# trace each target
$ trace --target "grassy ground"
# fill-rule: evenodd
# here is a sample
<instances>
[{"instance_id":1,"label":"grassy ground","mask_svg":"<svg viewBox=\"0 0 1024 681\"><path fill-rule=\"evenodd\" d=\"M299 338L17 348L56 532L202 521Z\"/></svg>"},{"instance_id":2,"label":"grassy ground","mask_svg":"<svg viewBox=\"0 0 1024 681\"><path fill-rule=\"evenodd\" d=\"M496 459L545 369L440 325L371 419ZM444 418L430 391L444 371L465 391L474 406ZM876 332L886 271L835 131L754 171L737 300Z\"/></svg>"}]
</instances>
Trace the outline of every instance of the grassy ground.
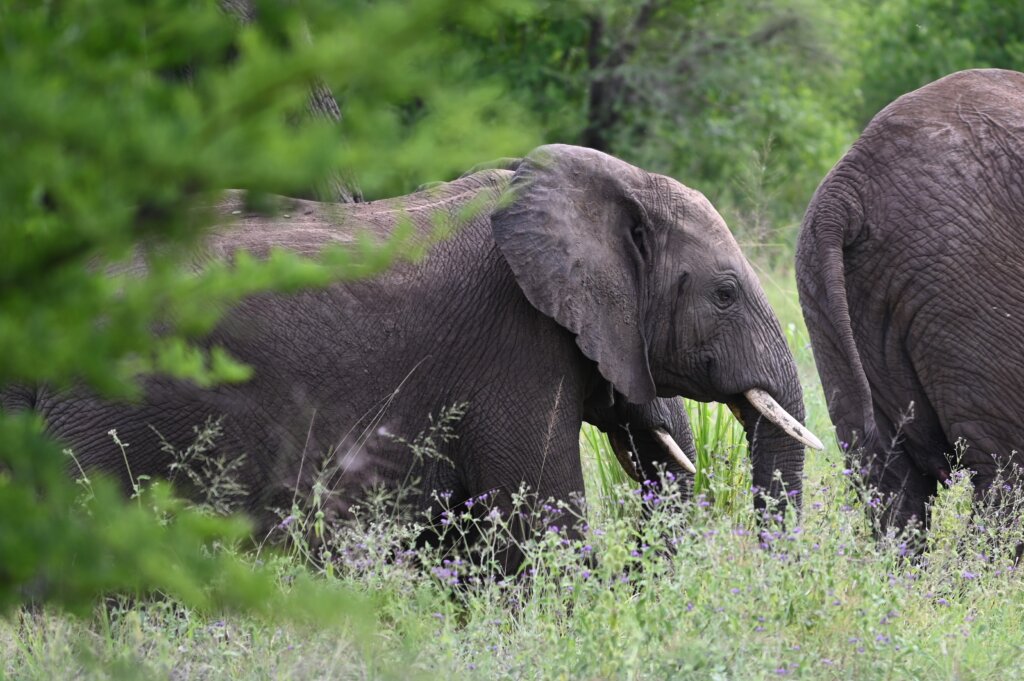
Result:
<instances>
[{"instance_id":1,"label":"grassy ground","mask_svg":"<svg viewBox=\"0 0 1024 681\"><path fill-rule=\"evenodd\" d=\"M969 481L962 478L939 496L927 557L907 561L898 538L876 543L868 528L862 499L850 487L844 464L832 437L790 275L760 272L795 352L805 384L809 426L829 444L827 452L808 455L804 516L786 530L760 536L752 514L745 454L735 443L740 432L723 409L691 407L701 444L705 495L685 504L671 489L659 497L649 520L638 522L640 494L620 483L598 437L584 433L590 513L586 538L570 539L556 526L523 547L531 567L529 580L502 580L455 552L425 551L413 557L400 546L416 529L368 508L361 521L327 533L325 541L336 560L328 570L299 547L269 559L279 567L283 584L295 570L313 570L342 586L371 593L377 612L369 634L347 629L304 627L228 615L199 614L160 599L98 606L90 619L78 620L54 612L22 612L0 622L0 674L17 679L100 678L506 678L659 679L672 678L999 679L1016 676L1024 651L1024 587L1005 546L999 547L984 519L969 514ZM463 508L453 517L485 529L484 554L505 540L483 512L471 520Z\"/></svg>"}]
</instances>

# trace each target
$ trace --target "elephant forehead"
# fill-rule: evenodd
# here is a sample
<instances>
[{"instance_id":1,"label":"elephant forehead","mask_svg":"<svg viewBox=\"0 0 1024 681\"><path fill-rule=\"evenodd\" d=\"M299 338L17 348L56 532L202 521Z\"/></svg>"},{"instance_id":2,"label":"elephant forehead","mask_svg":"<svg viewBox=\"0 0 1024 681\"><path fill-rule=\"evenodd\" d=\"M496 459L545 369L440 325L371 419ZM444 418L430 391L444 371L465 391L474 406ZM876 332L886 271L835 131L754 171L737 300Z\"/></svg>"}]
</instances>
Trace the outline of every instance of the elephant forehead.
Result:
<instances>
[{"instance_id":1,"label":"elephant forehead","mask_svg":"<svg viewBox=\"0 0 1024 681\"><path fill-rule=\"evenodd\" d=\"M732 260L741 254L739 245L721 217L706 200L703 205L695 204L681 217L668 221L668 244L675 242L682 249L708 249L721 258Z\"/></svg>"},{"instance_id":2,"label":"elephant forehead","mask_svg":"<svg viewBox=\"0 0 1024 681\"><path fill-rule=\"evenodd\" d=\"M685 229L696 229L731 236L724 220L712 204L702 192L687 186L670 177L656 175L645 193L648 205L660 216L672 224Z\"/></svg>"}]
</instances>

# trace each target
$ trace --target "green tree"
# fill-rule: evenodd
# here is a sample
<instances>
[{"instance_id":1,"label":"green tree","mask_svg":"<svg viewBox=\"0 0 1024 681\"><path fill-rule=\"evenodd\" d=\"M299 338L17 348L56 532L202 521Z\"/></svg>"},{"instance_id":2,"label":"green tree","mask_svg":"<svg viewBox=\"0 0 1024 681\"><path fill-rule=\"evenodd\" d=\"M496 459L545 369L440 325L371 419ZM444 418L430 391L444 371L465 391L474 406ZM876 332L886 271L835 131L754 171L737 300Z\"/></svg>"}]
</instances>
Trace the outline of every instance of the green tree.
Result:
<instances>
[{"instance_id":1,"label":"green tree","mask_svg":"<svg viewBox=\"0 0 1024 681\"><path fill-rule=\"evenodd\" d=\"M868 4L863 19L861 50L863 101L857 113L857 121L862 127L881 109L899 96L956 71L971 68L995 67L1019 70L1024 69L1024 6L1016 0L886 0Z\"/></svg>"},{"instance_id":2,"label":"green tree","mask_svg":"<svg viewBox=\"0 0 1024 681\"><path fill-rule=\"evenodd\" d=\"M490 46L483 69L504 74L516 85L514 97L537 113L549 140L575 143L602 149L648 168L669 174L704 191L730 218L768 211L761 221L795 223L817 183L854 135L847 102L858 73L847 68L853 57L838 42L859 16L860 8L836 8L805 0L739 0L727 3L704 0L573 0L544 3L542 11L501 22L480 38ZM732 222L744 237L763 241L770 235L744 233L743 219Z\"/></svg>"},{"instance_id":3,"label":"green tree","mask_svg":"<svg viewBox=\"0 0 1024 681\"><path fill-rule=\"evenodd\" d=\"M401 193L413 182L455 174L482 158L525 152L530 141L516 109L500 104L497 84L471 75L472 54L454 42L452 25L481 31L511 3L474 0L383 0L379 2L253 2L250 20L243 23L213 2L161 0L140 5L126 0L72 0L58 3L8 2L0 11L0 206L0 385L87 386L109 396L133 396L140 373L158 371L203 383L245 379L248 370L216 348L202 349L194 343L215 325L219 312L242 296L261 290L310 286L373 273L395 258L415 255L400 240L333 251L315 263L277 252L261 263L244 257L195 272L189 265L192 248L217 219L212 208L224 188L245 188L255 202L268 193L305 193L341 170L351 172L368 195ZM0 611L29 597L85 608L96 594L115 589L161 590L196 604L222 603L268 610L279 602L266 593L270 577L250 570L226 553L207 550L218 537L229 544L244 533L244 525L191 512L158 490L129 501L98 480L84 501L67 473L70 463L32 415L0 413ZM308 105L311 86L342 94L346 113L342 122L301 115Z\"/></svg>"}]
</instances>

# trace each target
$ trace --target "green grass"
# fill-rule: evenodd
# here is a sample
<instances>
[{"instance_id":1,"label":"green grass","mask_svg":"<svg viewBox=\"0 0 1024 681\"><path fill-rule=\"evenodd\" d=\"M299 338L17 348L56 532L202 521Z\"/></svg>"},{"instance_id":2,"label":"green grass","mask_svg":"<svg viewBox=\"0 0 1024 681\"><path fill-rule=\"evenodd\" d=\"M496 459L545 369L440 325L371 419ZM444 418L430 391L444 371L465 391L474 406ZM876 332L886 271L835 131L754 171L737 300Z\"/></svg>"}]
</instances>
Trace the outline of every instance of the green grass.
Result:
<instances>
[{"instance_id":1,"label":"green grass","mask_svg":"<svg viewBox=\"0 0 1024 681\"><path fill-rule=\"evenodd\" d=\"M452 534L469 524L484 531L477 563L458 551L424 550L413 556L403 548L418 526L390 515L385 505L364 507L358 521L319 529L319 546L259 556L279 569L283 589L296 571L313 572L327 583L369 594L375 606L374 636L358 638L344 628L318 628L218 613L197 613L158 598L98 605L92 617L80 621L52 611L22 611L0 622L0 673L11 679L99 678L398 678L664 679L668 678L1001 679L1014 676L1024 656L1024 585L1008 559L1015 537L998 537L983 516L971 516L969 479L962 478L938 497L928 553L920 560L903 559L900 539L873 540L860 496L851 489L831 431L789 277L762 275L795 353L806 388L808 423L829 445L827 452L808 454L803 516L798 523L762 536L752 515L748 467L740 429L727 409L687 404L698 442L701 491L711 503L682 502L678 491L666 490L648 521L640 523L640 502L600 436L584 431L585 470L591 507L587 534L574 538L550 529L523 545L530 578L499 579L486 561L508 538L501 521L453 508Z\"/></svg>"}]
</instances>

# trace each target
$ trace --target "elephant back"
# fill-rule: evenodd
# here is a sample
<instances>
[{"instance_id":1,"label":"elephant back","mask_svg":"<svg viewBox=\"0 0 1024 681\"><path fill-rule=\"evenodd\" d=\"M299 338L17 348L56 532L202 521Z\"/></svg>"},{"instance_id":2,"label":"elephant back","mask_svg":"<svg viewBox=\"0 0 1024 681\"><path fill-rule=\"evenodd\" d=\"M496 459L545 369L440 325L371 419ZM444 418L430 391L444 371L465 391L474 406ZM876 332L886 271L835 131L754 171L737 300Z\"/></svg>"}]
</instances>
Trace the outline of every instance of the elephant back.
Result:
<instances>
[{"instance_id":1,"label":"elephant back","mask_svg":"<svg viewBox=\"0 0 1024 681\"><path fill-rule=\"evenodd\" d=\"M284 249L309 257L315 257L328 245L353 243L361 233L381 242L400 229L412 228L413 243L427 244L477 214L490 214L514 174L509 170L491 169L474 173L453 181L430 186L408 195L358 204L327 203L284 197L272 197L273 211L257 212L246 207L244 191L234 190L227 191L215 209L224 222L214 229L197 260L230 260L235 252L243 250L263 258L274 248Z\"/></svg>"},{"instance_id":2,"label":"elephant back","mask_svg":"<svg viewBox=\"0 0 1024 681\"><path fill-rule=\"evenodd\" d=\"M918 172L926 175L935 184L936 194L941 195L952 186L988 185L994 177L1006 177L1007 171L1018 176L1024 160L1019 141L1024 134L1024 73L1000 69L973 69L954 73L897 98L873 118L840 166L851 165L854 170L863 170L876 177L883 173L891 173L912 166L908 159L913 159ZM906 183L908 178L895 176L892 181ZM887 186L882 182L880 191L887 191Z\"/></svg>"},{"instance_id":3,"label":"elephant back","mask_svg":"<svg viewBox=\"0 0 1024 681\"><path fill-rule=\"evenodd\" d=\"M935 130L928 130L928 124L952 128L968 128L977 123L969 118L982 112L992 117L984 120L1019 129L1024 123L1024 113L1019 104L1024 91L1024 73L1005 69L988 68L963 70L953 73L900 96L880 111L864 130L869 135L876 129L906 123L906 133L916 131L926 135L934 134Z\"/></svg>"}]
</instances>

